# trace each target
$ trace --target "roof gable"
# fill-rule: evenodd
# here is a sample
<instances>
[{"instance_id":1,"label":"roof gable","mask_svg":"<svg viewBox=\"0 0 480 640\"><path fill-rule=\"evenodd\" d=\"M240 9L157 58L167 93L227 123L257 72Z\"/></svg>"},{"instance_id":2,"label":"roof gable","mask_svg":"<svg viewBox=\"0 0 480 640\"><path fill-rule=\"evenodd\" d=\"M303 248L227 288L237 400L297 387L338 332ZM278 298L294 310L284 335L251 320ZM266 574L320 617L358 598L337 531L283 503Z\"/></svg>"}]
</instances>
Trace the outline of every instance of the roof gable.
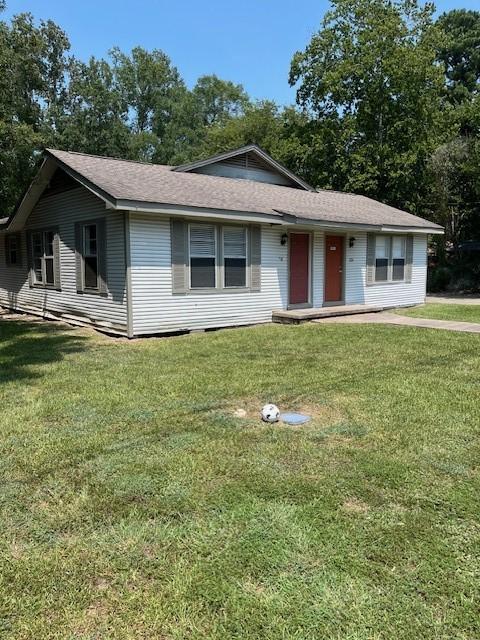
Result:
<instances>
[{"instance_id":1,"label":"roof gable","mask_svg":"<svg viewBox=\"0 0 480 640\"><path fill-rule=\"evenodd\" d=\"M171 170L178 172L188 172L219 176L223 177L250 180L311 191L316 190L275 160L267 153L257 145L251 144L244 147L201 160L175 167Z\"/></svg>"}]
</instances>

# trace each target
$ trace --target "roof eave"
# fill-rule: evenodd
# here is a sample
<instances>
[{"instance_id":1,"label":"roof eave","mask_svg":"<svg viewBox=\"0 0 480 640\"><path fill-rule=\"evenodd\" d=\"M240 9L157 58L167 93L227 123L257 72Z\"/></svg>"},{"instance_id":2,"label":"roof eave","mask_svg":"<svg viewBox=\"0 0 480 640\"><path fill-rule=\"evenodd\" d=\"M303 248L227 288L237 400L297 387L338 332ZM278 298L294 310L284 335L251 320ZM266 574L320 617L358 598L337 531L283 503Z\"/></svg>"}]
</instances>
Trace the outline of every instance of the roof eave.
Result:
<instances>
[{"instance_id":1,"label":"roof eave","mask_svg":"<svg viewBox=\"0 0 480 640\"><path fill-rule=\"evenodd\" d=\"M267 214L262 212L220 209L205 207L172 204L168 203L148 202L129 200L117 200L115 204L112 208L120 210L128 210L132 212L152 214L163 214L171 216L213 218L224 219L281 225L285 224L281 215L277 214Z\"/></svg>"},{"instance_id":2,"label":"roof eave","mask_svg":"<svg viewBox=\"0 0 480 640\"><path fill-rule=\"evenodd\" d=\"M409 233L440 234L444 234L444 229L438 225L431 226L433 227L409 225L374 224L359 222L352 222L324 219L313 219L301 215L296 215L280 210L274 210L283 215L284 220L290 224L298 224L332 228L349 228L361 230L395 233Z\"/></svg>"},{"instance_id":3,"label":"roof eave","mask_svg":"<svg viewBox=\"0 0 480 640\"><path fill-rule=\"evenodd\" d=\"M382 232L399 233L444 234L443 228L434 227L398 226L348 222L333 220L316 220L279 211L274 214L258 212L220 209L152 202L146 202L130 200L117 200L112 208L120 210L127 210L140 213L161 214L176 216L206 217L224 219L254 221L283 226L294 225L311 226L325 228L345 229Z\"/></svg>"},{"instance_id":4,"label":"roof eave","mask_svg":"<svg viewBox=\"0 0 480 640\"><path fill-rule=\"evenodd\" d=\"M443 227L438 226L428 227L413 226L387 225L383 225L382 228L382 232L389 233L401 232L406 233L417 233L431 235L444 235L445 231Z\"/></svg>"}]
</instances>

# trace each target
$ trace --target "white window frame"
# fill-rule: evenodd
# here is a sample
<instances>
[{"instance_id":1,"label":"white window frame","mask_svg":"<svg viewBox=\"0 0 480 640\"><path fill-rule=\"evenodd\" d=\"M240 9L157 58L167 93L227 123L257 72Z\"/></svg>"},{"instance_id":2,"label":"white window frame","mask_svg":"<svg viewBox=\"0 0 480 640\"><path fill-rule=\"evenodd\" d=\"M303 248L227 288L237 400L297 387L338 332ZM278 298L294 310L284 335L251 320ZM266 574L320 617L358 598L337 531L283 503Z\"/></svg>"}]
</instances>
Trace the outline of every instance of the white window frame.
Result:
<instances>
[{"instance_id":1,"label":"white window frame","mask_svg":"<svg viewBox=\"0 0 480 640\"><path fill-rule=\"evenodd\" d=\"M42 229L40 230L33 230L31 233L30 240L31 246L30 248L32 260L33 282L34 286L46 288L55 288L55 261L56 257L55 252L55 237L57 232L52 229ZM42 254L40 256L36 256L34 250L34 240L35 236L40 236ZM52 249L52 254L48 256L46 252L47 242L46 238L49 233L53 234ZM47 273L46 264L49 259L52 263L53 282L47 282ZM38 279L35 267L35 260L40 258L42 280Z\"/></svg>"},{"instance_id":2,"label":"white window frame","mask_svg":"<svg viewBox=\"0 0 480 640\"><path fill-rule=\"evenodd\" d=\"M211 223L201 223L191 222L188 226L188 266L189 288L192 292L213 291L217 289L218 279L218 225ZM214 258L214 277L215 279L213 287L192 287L192 277L191 258ZM213 227L214 233L214 251L213 255L196 255L191 252L191 233L192 227Z\"/></svg>"},{"instance_id":3,"label":"white window frame","mask_svg":"<svg viewBox=\"0 0 480 640\"><path fill-rule=\"evenodd\" d=\"M396 283L405 283L406 263L407 240L406 236L381 234L375 234L375 269L374 282L375 284ZM402 279L393 279L393 244L394 238L399 238L402 240L403 250L404 270ZM379 238L385 238L387 254L385 258L387 261L387 279L382 280L378 280L376 276L377 268L376 260L382 258L377 258L377 242Z\"/></svg>"},{"instance_id":4,"label":"white window frame","mask_svg":"<svg viewBox=\"0 0 480 640\"><path fill-rule=\"evenodd\" d=\"M391 236L391 278L392 282L405 282L406 257L406 236ZM403 259L403 278L399 279L397 278L393 279L393 273L394 267L393 260ZM400 240L402 245L402 257L395 257L394 252L394 240Z\"/></svg>"},{"instance_id":5,"label":"white window frame","mask_svg":"<svg viewBox=\"0 0 480 640\"><path fill-rule=\"evenodd\" d=\"M249 287L249 272L248 266L249 245L248 247L249 237L248 229L246 226L234 225L224 225L221 227L222 247L222 258L223 288L228 290L245 289ZM245 259L245 285L226 285L225 270L225 258L238 259ZM245 253L242 257L238 255L230 256L225 253L225 229L240 229L243 231L245 240Z\"/></svg>"}]
</instances>

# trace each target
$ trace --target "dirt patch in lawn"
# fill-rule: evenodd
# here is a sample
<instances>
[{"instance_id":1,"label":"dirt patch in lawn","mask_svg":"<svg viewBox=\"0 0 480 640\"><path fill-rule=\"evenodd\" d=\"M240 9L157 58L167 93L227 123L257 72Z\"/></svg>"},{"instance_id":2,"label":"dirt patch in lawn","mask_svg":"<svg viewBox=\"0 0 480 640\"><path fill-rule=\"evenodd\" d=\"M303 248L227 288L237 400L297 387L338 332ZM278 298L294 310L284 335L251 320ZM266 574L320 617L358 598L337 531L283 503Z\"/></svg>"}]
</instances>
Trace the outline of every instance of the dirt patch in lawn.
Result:
<instances>
[{"instance_id":1,"label":"dirt patch in lawn","mask_svg":"<svg viewBox=\"0 0 480 640\"><path fill-rule=\"evenodd\" d=\"M310 403L308 404L281 404L279 407L281 413L300 413L311 417L310 421L301 425L289 425L281 421L274 423L274 426L296 430L314 430L320 427L329 427L340 423L346 418L338 408L325 404L318 404ZM266 427L273 426L262 421L261 416L261 408L265 403L256 399L245 399L232 404L228 408L228 412L231 417L249 424L253 424Z\"/></svg>"},{"instance_id":2,"label":"dirt patch in lawn","mask_svg":"<svg viewBox=\"0 0 480 640\"><path fill-rule=\"evenodd\" d=\"M362 501L357 498L353 497L348 499L344 502L342 506L343 510L349 513L356 514L366 514L369 510L369 505Z\"/></svg>"}]
</instances>

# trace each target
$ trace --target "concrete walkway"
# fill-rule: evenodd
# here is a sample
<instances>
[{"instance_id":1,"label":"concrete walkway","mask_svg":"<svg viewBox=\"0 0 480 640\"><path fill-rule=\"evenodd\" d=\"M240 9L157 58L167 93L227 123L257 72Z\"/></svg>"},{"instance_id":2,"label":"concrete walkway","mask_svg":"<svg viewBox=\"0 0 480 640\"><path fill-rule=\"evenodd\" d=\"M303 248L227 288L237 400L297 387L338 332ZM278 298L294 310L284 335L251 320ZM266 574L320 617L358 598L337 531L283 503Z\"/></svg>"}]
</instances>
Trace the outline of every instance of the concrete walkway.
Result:
<instances>
[{"instance_id":1,"label":"concrete walkway","mask_svg":"<svg viewBox=\"0 0 480 640\"><path fill-rule=\"evenodd\" d=\"M454 304L463 305L480 305L480 296L472 295L449 295L447 294L443 295L431 294L426 297L426 302L429 303Z\"/></svg>"},{"instance_id":2,"label":"concrete walkway","mask_svg":"<svg viewBox=\"0 0 480 640\"><path fill-rule=\"evenodd\" d=\"M319 324L334 323L357 324L371 323L386 324L448 330L453 331L475 333L480 333L480 324L474 323L418 318L398 315L394 313L384 312L379 313L369 313L360 315L335 317L319 319L311 321Z\"/></svg>"}]
</instances>

